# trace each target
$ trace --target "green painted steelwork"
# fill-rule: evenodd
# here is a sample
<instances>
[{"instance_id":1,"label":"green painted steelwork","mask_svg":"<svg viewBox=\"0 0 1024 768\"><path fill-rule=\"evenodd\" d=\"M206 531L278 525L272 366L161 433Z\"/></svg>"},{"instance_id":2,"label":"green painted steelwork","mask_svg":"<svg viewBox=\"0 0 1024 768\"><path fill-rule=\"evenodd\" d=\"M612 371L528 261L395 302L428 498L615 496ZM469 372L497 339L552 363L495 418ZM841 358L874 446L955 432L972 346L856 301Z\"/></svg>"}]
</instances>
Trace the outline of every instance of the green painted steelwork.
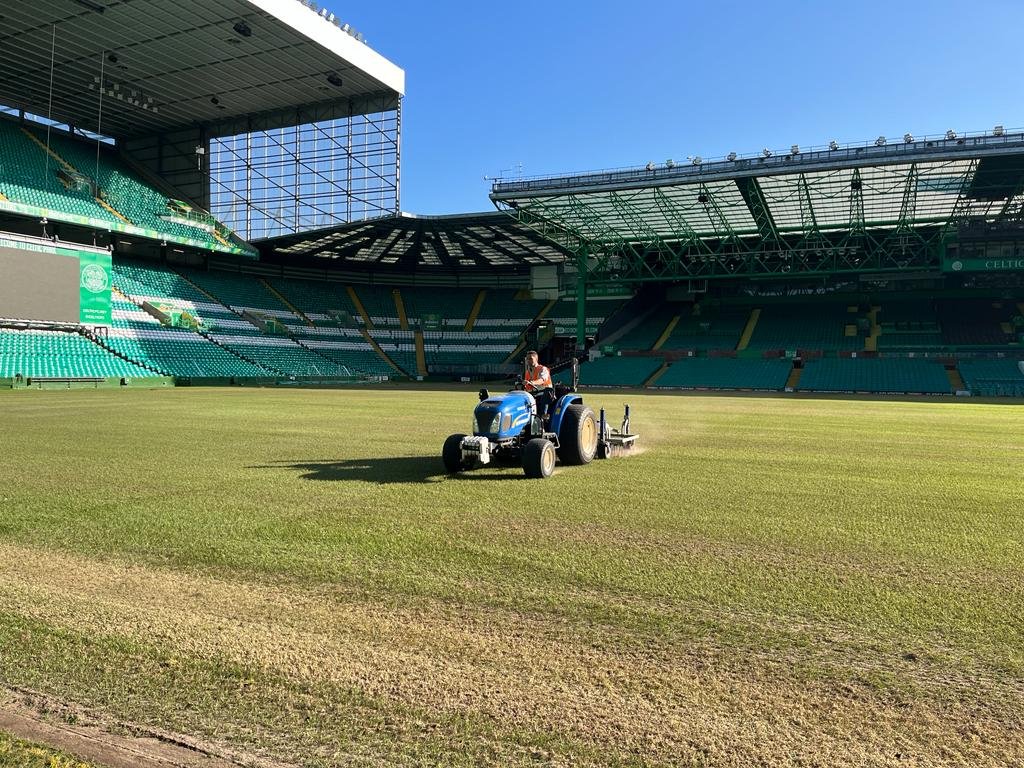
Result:
<instances>
[{"instance_id":1,"label":"green painted steelwork","mask_svg":"<svg viewBox=\"0 0 1024 768\"><path fill-rule=\"evenodd\" d=\"M791 158L792 169L778 168L759 175L747 161L730 179L718 168L706 174L692 169L667 174L649 170L646 185L640 171L609 175L607 182L594 175L496 184L491 196L497 206L528 227L575 255L579 322L576 339L582 344L587 286L736 278L785 278L858 274L939 273L950 268L943 258L962 230L980 223L1019 224L1024 220L1024 145L995 154L987 150L961 151L962 144L952 144L935 153L929 143L905 158L870 164L854 157L831 165Z\"/></svg>"}]
</instances>

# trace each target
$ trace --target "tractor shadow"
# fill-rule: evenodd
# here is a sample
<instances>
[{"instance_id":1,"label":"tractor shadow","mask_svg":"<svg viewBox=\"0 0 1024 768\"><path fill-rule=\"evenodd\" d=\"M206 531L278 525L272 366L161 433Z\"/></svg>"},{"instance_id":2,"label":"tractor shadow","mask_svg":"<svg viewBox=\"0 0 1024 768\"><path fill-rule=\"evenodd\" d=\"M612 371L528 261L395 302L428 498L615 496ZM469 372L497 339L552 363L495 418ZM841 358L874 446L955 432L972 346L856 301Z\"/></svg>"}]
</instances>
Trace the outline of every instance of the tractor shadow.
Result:
<instances>
[{"instance_id":1,"label":"tractor shadow","mask_svg":"<svg viewBox=\"0 0 1024 768\"><path fill-rule=\"evenodd\" d=\"M445 480L489 480L494 481L520 479L527 479L520 473L497 473L483 469L452 476L447 475L439 457L432 456L408 457L364 458L335 461L276 462L266 465L251 466L250 469L288 469L300 472L300 479L320 481L360 481L380 484L433 483Z\"/></svg>"}]
</instances>

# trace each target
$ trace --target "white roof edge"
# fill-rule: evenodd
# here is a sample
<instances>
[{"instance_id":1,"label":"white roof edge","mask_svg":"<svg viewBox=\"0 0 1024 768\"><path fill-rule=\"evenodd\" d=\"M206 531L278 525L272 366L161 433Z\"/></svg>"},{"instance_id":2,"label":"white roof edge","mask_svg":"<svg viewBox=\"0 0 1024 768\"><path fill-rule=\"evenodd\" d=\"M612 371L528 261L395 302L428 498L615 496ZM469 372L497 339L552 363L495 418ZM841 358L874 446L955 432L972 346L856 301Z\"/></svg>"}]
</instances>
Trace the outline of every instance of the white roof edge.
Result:
<instances>
[{"instance_id":1,"label":"white roof edge","mask_svg":"<svg viewBox=\"0 0 1024 768\"><path fill-rule=\"evenodd\" d=\"M273 16L293 29L372 77L402 96L405 92L405 72L391 61L325 19L298 0L246 0L253 6Z\"/></svg>"}]
</instances>

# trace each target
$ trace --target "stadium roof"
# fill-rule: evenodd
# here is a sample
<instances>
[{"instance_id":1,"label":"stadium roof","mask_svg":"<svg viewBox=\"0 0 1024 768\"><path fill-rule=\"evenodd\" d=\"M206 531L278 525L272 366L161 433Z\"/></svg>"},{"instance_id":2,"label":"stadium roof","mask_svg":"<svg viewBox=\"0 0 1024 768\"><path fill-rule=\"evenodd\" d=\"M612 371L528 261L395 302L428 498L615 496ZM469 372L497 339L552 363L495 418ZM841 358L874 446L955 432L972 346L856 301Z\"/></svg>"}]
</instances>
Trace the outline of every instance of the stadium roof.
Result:
<instances>
[{"instance_id":1,"label":"stadium roof","mask_svg":"<svg viewBox=\"0 0 1024 768\"><path fill-rule=\"evenodd\" d=\"M486 268L511 269L562 262L566 257L565 251L505 214L495 211L446 216L418 216L406 213L395 216L362 221L331 228L267 239L255 243L265 256L334 260L347 267L378 268L382 266L403 270L441 269L450 270Z\"/></svg>"},{"instance_id":2,"label":"stadium roof","mask_svg":"<svg viewBox=\"0 0 1024 768\"><path fill-rule=\"evenodd\" d=\"M816 150L775 153L711 162L700 161L584 174L495 182L490 195L495 204L537 225L543 224L561 243L601 247L618 244L757 238L766 240L850 231L950 224L954 218L994 218L1021 207L1024 184L1024 133L999 133L941 137Z\"/></svg>"},{"instance_id":3,"label":"stadium roof","mask_svg":"<svg viewBox=\"0 0 1024 768\"><path fill-rule=\"evenodd\" d=\"M159 133L197 125L208 126L211 137L243 132L257 116L256 129L267 129L319 119L394 109L404 91L404 71L367 46L350 28L296 0L35 0L0 4L0 103L65 123L119 138ZM105 93L102 125L97 123L101 66ZM52 112L49 103L51 49L54 53Z\"/></svg>"}]
</instances>

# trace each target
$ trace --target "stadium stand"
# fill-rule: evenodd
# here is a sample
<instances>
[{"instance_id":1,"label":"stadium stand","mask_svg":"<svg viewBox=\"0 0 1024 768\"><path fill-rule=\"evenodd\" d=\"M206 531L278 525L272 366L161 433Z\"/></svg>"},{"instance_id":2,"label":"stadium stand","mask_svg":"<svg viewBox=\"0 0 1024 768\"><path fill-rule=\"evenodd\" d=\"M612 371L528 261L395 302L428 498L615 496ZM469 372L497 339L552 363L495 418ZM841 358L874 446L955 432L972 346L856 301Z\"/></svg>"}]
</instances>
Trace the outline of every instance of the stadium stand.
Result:
<instances>
[{"instance_id":1,"label":"stadium stand","mask_svg":"<svg viewBox=\"0 0 1024 768\"><path fill-rule=\"evenodd\" d=\"M18 376L33 379L70 380L80 379L133 378L146 378L159 375L152 371L121 358L82 335L73 332L52 330L18 330L0 329L0 378L13 378Z\"/></svg>"},{"instance_id":2,"label":"stadium stand","mask_svg":"<svg viewBox=\"0 0 1024 768\"><path fill-rule=\"evenodd\" d=\"M673 362L654 384L658 387L730 389L783 390L793 364L789 361L778 359L690 358Z\"/></svg>"},{"instance_id":3,"label":"stadium stand","mask_svg":"<svg viewBox=\"0 0 1024 768\"><path fill-rule=\"evenodd\" d=\"M162 327L155 317L156 327L143 318L150 318L148 313L115 308L114 319L127 323L127 327L115 327L111 334L111 341L127 354L130 349L168 373L184 376L264 377L270 375L330 377L356 375L348 367L302 346L291 338L267 336L252 323L201 291L186 277L160 267L130 263L114 263L114 285L139 308L146 304L171 307L191 313L205 331L203 335L187 329ZM234 296L253 296L251 285L263 290L250 276L229 276L211 279ZM266 306L267 312L287 315L298 321L289 311ZM260 300L272 305L274 299L269 292L264 291L266 298Z\"/></svg>"},{"instance_id":4,"label":"stadium stand","mask_svg":"<svg viewBox=\"0 0 1024 768\"><path fill-rule=\"evenodd\" d=\"M767 304L761 307L760 315L747 348L757 350L860 350L864 348L864 339L856 334L849 336L845 333L847 326L857 324L858 313L849 311L850 307L845 303L806 303Z\"/></svg>"},{"instance_id":5,"label":"stadium stand","mask_svg":"<svg viewBox=\"0 0 1024 768\"><path fill-rule=\"evenodd\" d=\"M984 396L999 397L1024 397L1024 352L1017 359L992 359L964 360L959 363L958 368L965 385L972 393Z\"/></svg>"},{"instance_id":6,"label":"stadium stand","mask_svg":"<svg viewBox=\"0 0 1024 768\"><path fill-rule=\"evenodd\" d=\"M661 348L666 349L691 349L695 350L736 349L750 314L750 307L723 305L703 305L695 304L688 311L684 311Z\"/></svg>"},{"instance_id":7,"label":"stadium stand","mask_svg":"<svg viewBox=\"0 0 1024 768\"><path fill-rule=\"evenodd\" d=\"M169 206L170 198L158 190L125 165L114 149L102 144L97 156L97 145L76 139L57 131L52 131L49 139L51 152L81 175L93 179L98 186L99 198L120 217L135 226L155 232L166 238L194 244L210 250L220 250L244 245L239 241L232 243L227 238L232 236L209 215L199 212L173 211ZM40 143L45 142L45 135L35 127L23 129ZM192 224L181 223L192 218Z\"/></svg>"},{"instance_id":8,"label":"stadium stand","mask_svg":"<svg viewBox=\"0 0 1024 768\"><path fill-rule=\"evenodd\" d=\"M1011 339L1011 335L1003 326L1011 321L1014 315L1014 308L1012 304L988 300L959 299L939 301L937 307L943 340L948 347L1004 347Z\"/></svg>"},{"instance_id":9,"label":"stadium stand","mask_svg":"<svg viewBox=\"0 0 1024 768\"><path fill-rule=\"evenodd\" d=\"M81 188L61 182L57 175L62 166L57 159L47 154L43 146L33 139L32 135L15 123L0 119L0 193L10 201L36 207L59 219L63 213L109 223L118 223L118 218L95 199L88 185Z\"/></svg>"},{"instance_id":10,"label":"stadium stand","mask_svg":"<svg viewBox=\"0 0 1024 768\"><path fill-rule=\"evenodd\" d=\"M640 387L663 365L661 358L643 357L616 356L612 357L601 357L580 366L580 384L592 386L621 386ZM564 383L569 381L571 374L567 371L560 371L553 379Z\"/></svg>"},{"instance_id":11,"label":"stadium stand","mask_svg":"<svg viewBox=\"0 0 1024 768\"><path fill-rule=\"evenodd\" d=\"M647 351L652 349L670 321L682 312L682 308L674 304L667 304L656 309L639 323L620 337L615 340L615 347L624 350Z\"/></svg>"},{"instance_id":12,"label":"stadium stand","mask_svg":"<svg viewBox=\"0 0 1024 768\"><path fill-rule=\"evenodd\" d=\"M953 392L950 382L943 365L933 360L909 358L879 358L875 359L828 358L816 360L810 360L805 363L798 389L805 391L842 392L949 394Z\"/></svg>"},{"instance_id":13,"label":"stadium stand","mask_svg":"<svg viewBox=\"0 0 1024 768\"><path fill-rule=\"evenodd\" d=\"M577 310L575 299L570 298L558 300L543 318L553 324L556 333L566 335L575 335L577 322L576 314ZM591 337L596 333L599 326L625 304L625 299L602 299L590 298L586 303L586 334Z\"/></svg>"}]
</instances>

